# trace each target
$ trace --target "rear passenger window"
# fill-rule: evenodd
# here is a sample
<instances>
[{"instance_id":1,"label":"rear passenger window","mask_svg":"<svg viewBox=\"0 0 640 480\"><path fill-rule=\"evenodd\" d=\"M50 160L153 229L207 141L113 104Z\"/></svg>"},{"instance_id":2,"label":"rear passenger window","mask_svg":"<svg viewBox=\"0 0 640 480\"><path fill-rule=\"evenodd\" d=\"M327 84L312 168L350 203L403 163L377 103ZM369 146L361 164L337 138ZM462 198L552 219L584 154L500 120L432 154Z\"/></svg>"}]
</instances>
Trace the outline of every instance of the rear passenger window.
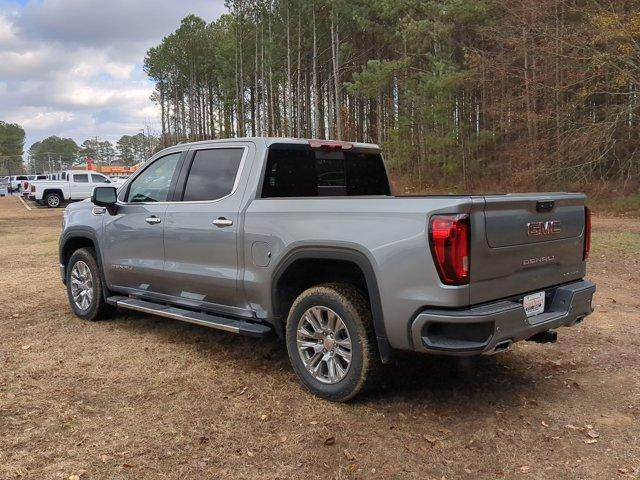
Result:
<instances>
[{"instance_id":1,"label":"rear passenger window","mask_svg":"<svg viewBox=\"0 0 640 480\"><path fill-rule=\"evenodd\" d=\"M88 183L88 174L75 174L73 178L75 183Z\"/></svg>"},{"instance_id":2,"label":"rear passenger window","mask_svg":"<svg viewBox=\"0 0 640 480\"><path fill-rule=\"evenodd\" d=\"M244 149L240 148L219 148L221 149L200 150L196 152L187 178L183 197L183 201L207 201L219 199L232 193Z\"/></svg>"}]
</instances>

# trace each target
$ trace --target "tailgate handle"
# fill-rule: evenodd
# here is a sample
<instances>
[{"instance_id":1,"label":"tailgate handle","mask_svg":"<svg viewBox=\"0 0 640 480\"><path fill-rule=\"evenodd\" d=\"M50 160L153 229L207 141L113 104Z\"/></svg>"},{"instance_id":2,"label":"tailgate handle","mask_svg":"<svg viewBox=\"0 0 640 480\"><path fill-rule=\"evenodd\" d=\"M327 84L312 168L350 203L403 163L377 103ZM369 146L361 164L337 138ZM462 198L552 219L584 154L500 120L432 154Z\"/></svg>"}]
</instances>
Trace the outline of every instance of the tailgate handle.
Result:
<instances>
[{"instance_id":1,"label":"tailgate handle","mask_svg":"<svg viewBox=\"0 0 640 480\"><path fill-rule=\"evenodd\" d=\"M554 202L553 200L549 200L547 201L537 201L536 207L536 211L539 212L548 212L554 209Z\"/></svg>"}]
</instances>

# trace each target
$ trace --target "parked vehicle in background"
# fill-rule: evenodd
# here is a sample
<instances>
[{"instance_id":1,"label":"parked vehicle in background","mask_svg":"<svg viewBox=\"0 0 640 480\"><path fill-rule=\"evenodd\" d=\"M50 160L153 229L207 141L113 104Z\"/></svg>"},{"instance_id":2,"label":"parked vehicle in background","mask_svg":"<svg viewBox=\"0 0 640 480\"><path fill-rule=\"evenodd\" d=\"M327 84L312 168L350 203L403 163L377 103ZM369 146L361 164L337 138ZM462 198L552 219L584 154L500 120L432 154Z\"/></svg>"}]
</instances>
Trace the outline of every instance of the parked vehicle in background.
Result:
<instances>
[{"instance_id":1,"label":"parked vehicle in background","mask_svg":"<svg viewBox=\"0 0 640 480\"><path fill-rule=\"evenodd\" d=\"M10 177L10 189L13 193L13 191L18 191L20 187L22 181L28 180L28 179L27 175L16 175Z\"/></svg>"},{"instance_id":2,"label":"parked vehicle in background","mask_svg":"<svg viewBox=\"0 0 640 480\"><path fill-rule=\"evenodd\" d=\"M34 182L47 179L49 175L41 174L35 175L29 175L27 180L21 181L20 191L23 196L28 196L30 191L30 185Z\"/></svg>"},{"instance_id":3,"label":"parked vehicle in background","mask_svg":"<svg viewBox=\"0 0 640 480\"><path fill-rule=\"evenodd\" d=\"M590 246L590 216L583 193L560 193L394 197L378 145L314 140L254 138L180 144L155 154L120 190L107 186L96 186L91 201L67 206L60 243L60 268L71 308L78 317L92 321L109 315L117 306L260 338L274 332L285 340L291 364L302 383L318 396L336 401L346 401L374 382L381 363L388 362L395 350L450 355L492 354L506 350L516 340L555 341L555 329L580 323L591 311L595 285L584 279Z\"/></svg>"},{"instance_id":4,"label":"parked vehicle in background","mask_svg":"<svg viewBox=\"0 0 640 480\"><path fill-rule=\"evenodd\" d=\"M66 201L71 201L82 200L90 197L94 187L108 185L115 186L119 186L104 175L96 172L84 170L70 170L61 172L61 180L44 180L36 182L30 185L29 198L40 204L45 205L51 208L56 208Z\"/></svg>"},{"instance_id":5,"label":"parked vehicle in background","mask_svg":"<svg viewBox=\"0 0 640 480\"><path fill-rule=\"evenodd\" d=\"M0 196L7 196L10 190L10 178L7 176L3 176L5 177L0 177Z\"/></svg>"}]
</instances>

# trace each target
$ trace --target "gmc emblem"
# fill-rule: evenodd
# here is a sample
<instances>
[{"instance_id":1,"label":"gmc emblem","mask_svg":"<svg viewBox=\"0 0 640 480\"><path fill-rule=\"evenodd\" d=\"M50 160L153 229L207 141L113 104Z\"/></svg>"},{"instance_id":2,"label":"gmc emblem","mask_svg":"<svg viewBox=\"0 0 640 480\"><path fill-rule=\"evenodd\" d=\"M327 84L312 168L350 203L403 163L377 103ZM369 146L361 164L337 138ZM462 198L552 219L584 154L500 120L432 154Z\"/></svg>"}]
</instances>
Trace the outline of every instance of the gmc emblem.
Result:
<instances>
[{"instance_id":1,"label":"gmc emblem","mask_svg":"<svg viewBox=\"0 0 640 480\"><path fill-rule=\"evenodd\" d=\"M553 234L561 232L561 222L558 220L549 220L551 221L539 222L535 222L527 223L527 232L528 236L544 236Z\"/></svg>"}]
</instances>

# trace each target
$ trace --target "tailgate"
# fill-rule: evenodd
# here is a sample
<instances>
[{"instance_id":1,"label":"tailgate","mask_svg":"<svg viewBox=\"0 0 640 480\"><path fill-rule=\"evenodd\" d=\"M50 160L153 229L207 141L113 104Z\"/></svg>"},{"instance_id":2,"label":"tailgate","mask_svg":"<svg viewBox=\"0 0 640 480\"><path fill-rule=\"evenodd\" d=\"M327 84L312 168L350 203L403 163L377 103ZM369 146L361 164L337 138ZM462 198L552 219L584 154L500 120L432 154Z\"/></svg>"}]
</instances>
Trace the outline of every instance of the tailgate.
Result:
<instances>
[{"instance_id":1,"label":"tailgate","mask_svg":"<svg viewBox=\"0 0 640 480\"><path fill-rule=\"evenodd\" d=\"M532 291L582 278L585 274L585 264L583 260L585 215L584 203L586 198L584 194L551 193L547 194L524 194L490 195L477 199L472 218L470 277L470 303L475 304Z\"/></svg>"}]
</instances>

